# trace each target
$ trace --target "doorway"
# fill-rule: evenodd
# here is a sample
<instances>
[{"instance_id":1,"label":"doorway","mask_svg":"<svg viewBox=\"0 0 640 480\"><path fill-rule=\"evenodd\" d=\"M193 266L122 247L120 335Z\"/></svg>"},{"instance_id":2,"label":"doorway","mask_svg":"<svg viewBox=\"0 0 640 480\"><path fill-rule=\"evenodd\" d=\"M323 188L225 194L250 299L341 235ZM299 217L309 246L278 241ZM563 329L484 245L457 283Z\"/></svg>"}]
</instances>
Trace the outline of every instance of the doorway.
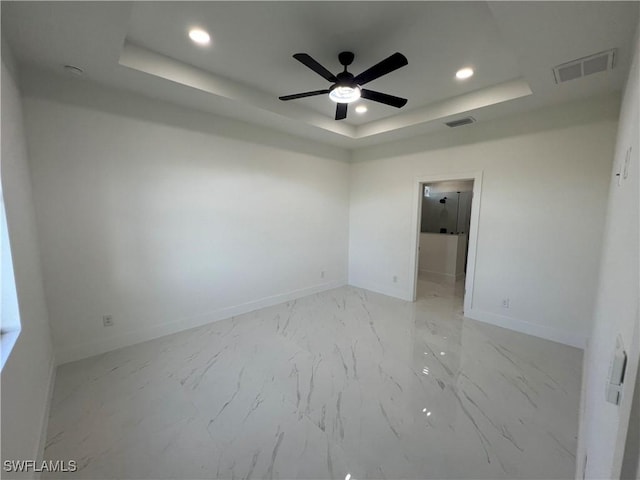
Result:
<instances>
[{"instance_id":1,"label":"doorway","mask_svg":"<svg viewBox=\"0 0 640 480\"><path fill-rule=\"evenodd\" d=\"M473 303L473 289L475 277L476 248L481 194L482 171L471 174L437 175L417 179L414 208L415 214L415 234L412 249L412 263L414 268L413 291L413 301L417 300L419 279L426 279L444 284L458 285L464 292L464 312L470 311Z\"/></svg>"}]
</instances>

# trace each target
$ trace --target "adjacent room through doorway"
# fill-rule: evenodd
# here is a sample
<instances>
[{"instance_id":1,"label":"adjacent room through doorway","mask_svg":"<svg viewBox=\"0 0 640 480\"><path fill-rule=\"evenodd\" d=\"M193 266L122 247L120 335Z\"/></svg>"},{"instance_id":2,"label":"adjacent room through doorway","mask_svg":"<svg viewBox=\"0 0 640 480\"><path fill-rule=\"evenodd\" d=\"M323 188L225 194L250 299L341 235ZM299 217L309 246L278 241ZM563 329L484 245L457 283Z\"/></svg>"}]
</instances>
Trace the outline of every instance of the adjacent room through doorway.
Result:
<instances>
[{"instance_id":1,"label":"adjacent room through doorway","mask_svg":"<svg viewBox=\"0 0 640 480\"><path fill-rule=\"evenodd\" d=\"M420 206L420 231L418 243L418 277L416 293L418 299L430 296L437 292L441 295L448 295L462 303L464 295L464 287L468 256L469 234L473 193L473 180L453 180L447 181L431 182L422 184Z\"/></svg>"},{"instance_id":2,"label":"adjacent room through doorway","mask_svg":"<svg viewBox=\"0 0 640 480\"><path fill-rule=\"evenodd\" d=\"M428 278L448 283L455 283L464 279L466 268L473 185L472 179L463 181L439 182L428 183L423 185L420 238L419 245L419 273Z\"/></svg>"},{"instance_id":3,"label":"adjacent room through doorway","mask_svg":"<svg viewBox=\"0 0 640 480\"><path fill-rule=\"evenodd\" d=\"M473 290L473 275L475 263L475 251L479 214L479 206L473 201L480 198L481 182L481 173L447 176L437 176L420 179L418 185L419 196L416 200L416 228L414 300L422 297L432 295L434 288L458 298L464 305L463 311L470 309Z\"/></svg>"}]
</instances>

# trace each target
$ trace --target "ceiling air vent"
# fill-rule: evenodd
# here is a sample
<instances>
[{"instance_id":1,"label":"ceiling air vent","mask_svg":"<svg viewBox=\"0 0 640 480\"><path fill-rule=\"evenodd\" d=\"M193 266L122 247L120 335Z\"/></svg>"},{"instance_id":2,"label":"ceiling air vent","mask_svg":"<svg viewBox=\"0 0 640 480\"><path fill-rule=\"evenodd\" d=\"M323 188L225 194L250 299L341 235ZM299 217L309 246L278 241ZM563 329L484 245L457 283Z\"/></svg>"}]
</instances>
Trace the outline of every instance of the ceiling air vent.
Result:
<instances>
[{"instance_id":1,"label":"ceiling air vent","mask_svg":"<svg viewBox=\"0 0 640 480\"><path fill-rule=\"evenodd\" d=\"M460 118L462 119L453 120L449 122L445 122L445 126L446 125L453 128L453 127L457 127L473 123L476 121L474 118L469 116L470 117Z\"/></svg>"},{"instance_id":2,"label":"ceiling air vent","mask_svg":"<svg viewBox=\"0 0 640 480\"><path fill-rule=\"evenodd\" d=\"M607 51L602 52L565 63L557 66L553 68L554 79L557 84L565 82L596 73L611 70L614 66L616 49L612 49Z\"/></svg>"}]
</instances>

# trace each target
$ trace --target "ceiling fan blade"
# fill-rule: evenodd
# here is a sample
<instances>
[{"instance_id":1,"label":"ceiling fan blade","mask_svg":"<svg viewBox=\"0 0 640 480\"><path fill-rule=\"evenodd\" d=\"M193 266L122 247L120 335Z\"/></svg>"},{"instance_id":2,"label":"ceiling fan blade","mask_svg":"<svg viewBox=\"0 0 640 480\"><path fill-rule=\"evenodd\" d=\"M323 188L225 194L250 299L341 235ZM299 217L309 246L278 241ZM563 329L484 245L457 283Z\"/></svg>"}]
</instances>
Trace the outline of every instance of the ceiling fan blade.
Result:
<instances>
[{"instance_id":1,"label":"ceiling fan blade","mask_svg":"<svg viewBox=\"0 0 640 480\"><path fill-rule=\"evenodd\" d=\"M370 100L399 108L403 107L407 103L407 99L387 94L366 89L361 89L361 97Z\"/></svg>"},{"instance_id":2,"label":"ceiling fan blade","mask_svg":"<svg viewBox=\"0 0 640 480\"><path fill-rule=\"evenodd\" d=\"M348 104L346 103L337 103L336 111L335 120L341 120L346 118L347 114L347 110Z\"/></svg>"},{"instance_id":3,"label":"ceiling fan blade","mask_svg":"<svg viewBox=\"0 0 640 480\"><path fill-rule=\"evenodd\" d=\"M338 81L335 75L334 75L314 59L309 55L305 53L297 53L293 55L293 59L294 58L330 82L334 83Z\"/></svg>"},{"instance_id":4,"label":"ceiling fan blade","mask_svg":"<svg viewBox=\"0 0 640 480\"><path fill-rule=\"evenodd\" d=\"M330 92L329 88L324 90L319 90L306 92L295 94L283 96L279 97L279 99L285 101L290 100L307 97L320 95L329 93Z\"/></svg>"},{"instance_id":5,"label":"ceiling fan blade","mask_svg":"<svg viewBox=\"0 0 640 480\"><path fill-rule=\"evenodd\" d=\"M408 64L406 57L400 53L397 52L356 76L353 80L359 85L363 85L382 76L398 69Z\"/></svg>"}]
</instances>

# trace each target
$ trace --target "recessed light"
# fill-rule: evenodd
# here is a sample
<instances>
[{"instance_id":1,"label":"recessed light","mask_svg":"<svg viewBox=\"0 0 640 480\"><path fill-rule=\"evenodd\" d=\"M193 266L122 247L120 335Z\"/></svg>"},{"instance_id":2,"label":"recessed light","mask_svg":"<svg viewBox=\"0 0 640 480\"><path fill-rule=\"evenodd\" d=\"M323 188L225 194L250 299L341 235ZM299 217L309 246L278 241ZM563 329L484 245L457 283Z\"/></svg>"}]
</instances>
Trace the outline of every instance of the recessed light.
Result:
<instances>
[{"instance_id":1,"label":"recessed light","mask_svg":"<svg viewBox=\"0 0 640 480\"><path fill-rule=\"evenodd\" d=\"M356 113L362 114L367 112L367 107L363 105L360 105L355 108Z\"/></svg>"},{"instance_id":2,"label":"recessed light","mask_svg":"<svg viewBox=\"0 0 640 480\"><path fill-rule=\"evenodd\" d=\"M469 78L474 75L474 70L471 68L466 67L468 68L463 68L457 71L456 74L456 78L461 79L465 79Z\"/></svg>"},{"instance_id":3,"label":"recessed light","mask_svg":"<svg viewBox=\"0 0 640 480\"><path fill-rule=\"evenodd\" d=\"M202 45L208 45L210 42L210 35L205 31L201 29L196 28L189 30L189 36L192 41L197 44Z\"/></svg>"}]
</instances>

